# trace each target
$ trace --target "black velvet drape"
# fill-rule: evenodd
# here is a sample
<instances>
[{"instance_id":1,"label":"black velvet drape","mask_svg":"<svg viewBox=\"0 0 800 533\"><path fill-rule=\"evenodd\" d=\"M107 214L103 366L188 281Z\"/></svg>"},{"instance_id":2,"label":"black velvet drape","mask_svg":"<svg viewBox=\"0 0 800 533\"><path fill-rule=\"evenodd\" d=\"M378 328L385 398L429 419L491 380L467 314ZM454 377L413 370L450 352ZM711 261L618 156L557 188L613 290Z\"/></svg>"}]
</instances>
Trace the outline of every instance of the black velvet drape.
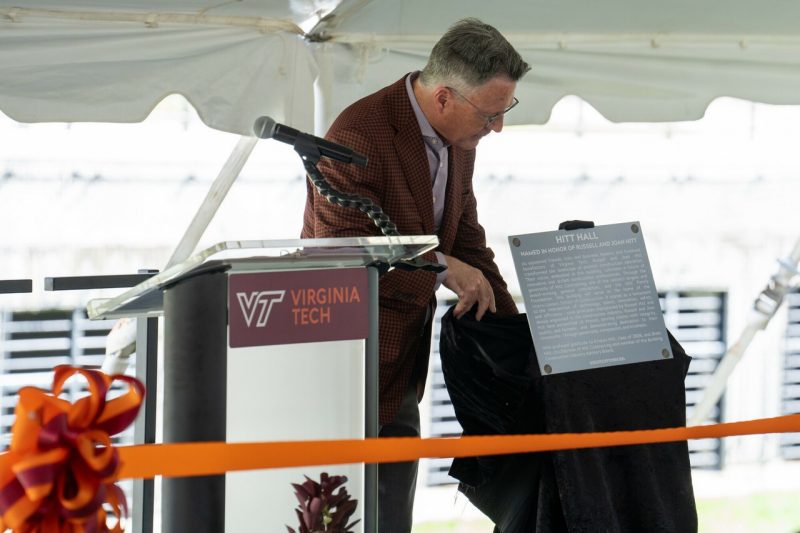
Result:
<instances>
[{"instance_id":1,"label":"black velvet drape","mask_svg":"<svg viewBox=\"0 0 800 533\"><path fill-rule=\"evenodd\" d=\"M685 425L685 391L683 382L691 359L670 333L673 358L541 377L525 315L498 317L488 314L478 323L471 314L459 320L452 317L452 309L443 317L440 344L443 373L456 413L466 435L592 432L676 427ZM661 532L690 533L698 529L687 443L679 442L491 457L455 459L450 474L460 481L459 489L496 524L499 533L540 532Z\"/></svg>"}]
</instances>

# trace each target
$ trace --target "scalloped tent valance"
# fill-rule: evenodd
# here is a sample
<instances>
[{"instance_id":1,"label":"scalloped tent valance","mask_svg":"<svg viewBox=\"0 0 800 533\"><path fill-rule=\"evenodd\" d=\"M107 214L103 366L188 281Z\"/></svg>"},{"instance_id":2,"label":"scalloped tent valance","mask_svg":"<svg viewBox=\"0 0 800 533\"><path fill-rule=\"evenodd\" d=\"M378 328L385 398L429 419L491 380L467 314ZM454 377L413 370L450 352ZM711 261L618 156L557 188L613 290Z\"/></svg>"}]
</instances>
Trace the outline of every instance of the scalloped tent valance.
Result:
<instances>
[{"instance_id":1,"label":"scalloped tent valance","mask_svg":"<svg viewBox=\"0 0 800 533\"><path fill-rule=\"evenodd\" d=\"M774 104L800 104L800 4L783 0L748 1L744 0L678 1L656 4L625 0L520 0L496 3L473 0L246 0L216 3L200 0L32 0L17 8L12 0L0 0L0 110L20 122L67 121L133 122L142 120L166 94L181 93L195 106L206 125L225 131L248 134L255 118L264 114L306 130L323 130L345 105L423 65L431 46L452 22L464 16L476 16L498 27L534 67L516 90L522 103L508 118L508 124L546 123L553 105L565 95L578 95L612 121L671 121L697 119L715 97L729 96Z\"/></svg>"}]
</instances>

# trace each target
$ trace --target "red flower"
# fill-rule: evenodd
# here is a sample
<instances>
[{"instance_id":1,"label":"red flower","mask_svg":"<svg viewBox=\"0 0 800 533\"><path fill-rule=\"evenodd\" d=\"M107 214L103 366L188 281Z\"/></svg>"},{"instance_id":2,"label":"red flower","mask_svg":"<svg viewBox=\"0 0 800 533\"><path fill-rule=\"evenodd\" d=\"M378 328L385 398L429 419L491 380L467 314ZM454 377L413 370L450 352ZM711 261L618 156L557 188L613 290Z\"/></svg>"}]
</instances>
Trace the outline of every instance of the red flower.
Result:
<instances>
[{"instance_id":1,"label":"red flower","mask_svg":"<svg viewBox=\"0 0 800 533\"><path fill-rule=\"evenodd\" d=\"M299 505L295 510L300 524L297 532L292 528L287 526L289 533L348 533L359 520L347 524L347 520L355 513L358 502L350 497L343 485L348 479L344 476L330 476L326 473L322 473L319 483L305 476L307 480L301 485L292 483ZM339 487L338 493L333 493Z\"/></svg>"}]
</instances>

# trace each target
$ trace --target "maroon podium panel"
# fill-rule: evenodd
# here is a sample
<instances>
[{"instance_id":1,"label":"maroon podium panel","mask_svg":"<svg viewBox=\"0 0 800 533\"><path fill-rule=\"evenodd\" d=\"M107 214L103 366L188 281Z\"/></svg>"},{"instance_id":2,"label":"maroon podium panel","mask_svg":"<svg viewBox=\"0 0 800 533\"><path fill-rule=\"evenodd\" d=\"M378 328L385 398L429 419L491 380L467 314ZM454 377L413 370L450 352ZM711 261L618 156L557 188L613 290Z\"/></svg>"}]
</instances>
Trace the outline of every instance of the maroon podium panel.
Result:
<instances>
[{"instance_id":1,"label":"maroon podium panel","mask_svg":"<svg viewBox=\"0 0 800 533\"><path fill-rule=\"evenodd\" d=\"M242 347L327 341L360 339L368 337L367 271L363 268L353 268L233 274L229 276L228 297L229 319L229 347Z\"/></svg>"}]
</instances>

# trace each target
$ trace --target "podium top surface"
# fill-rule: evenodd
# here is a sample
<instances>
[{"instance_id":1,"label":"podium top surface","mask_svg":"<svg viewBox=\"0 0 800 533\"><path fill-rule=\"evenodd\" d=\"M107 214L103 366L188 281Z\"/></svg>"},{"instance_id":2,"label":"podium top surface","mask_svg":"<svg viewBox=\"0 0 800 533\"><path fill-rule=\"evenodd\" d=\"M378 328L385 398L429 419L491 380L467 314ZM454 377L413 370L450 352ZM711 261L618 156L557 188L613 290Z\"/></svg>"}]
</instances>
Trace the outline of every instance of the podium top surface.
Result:
<instances>
[{"instance_id":1,"label":"podium top surface","mask_svg":"<svg viewBox=\"0 0 800 533\"><path fill-rule=\"evenodd\" d=\"M163 288L199 270L215 266L225 267L233 271L258 271L355 267L381 263L393 264L401 260L412 259L438 247L438 237L425 236L363 237L341 238L273 240L229 241L219 243L196 253L184 261L171 267L113 298L90 300L87 306L87 313L91 319L103 319L136 316L157 316L163 312Z\"/></svg>"}]
</instances>

